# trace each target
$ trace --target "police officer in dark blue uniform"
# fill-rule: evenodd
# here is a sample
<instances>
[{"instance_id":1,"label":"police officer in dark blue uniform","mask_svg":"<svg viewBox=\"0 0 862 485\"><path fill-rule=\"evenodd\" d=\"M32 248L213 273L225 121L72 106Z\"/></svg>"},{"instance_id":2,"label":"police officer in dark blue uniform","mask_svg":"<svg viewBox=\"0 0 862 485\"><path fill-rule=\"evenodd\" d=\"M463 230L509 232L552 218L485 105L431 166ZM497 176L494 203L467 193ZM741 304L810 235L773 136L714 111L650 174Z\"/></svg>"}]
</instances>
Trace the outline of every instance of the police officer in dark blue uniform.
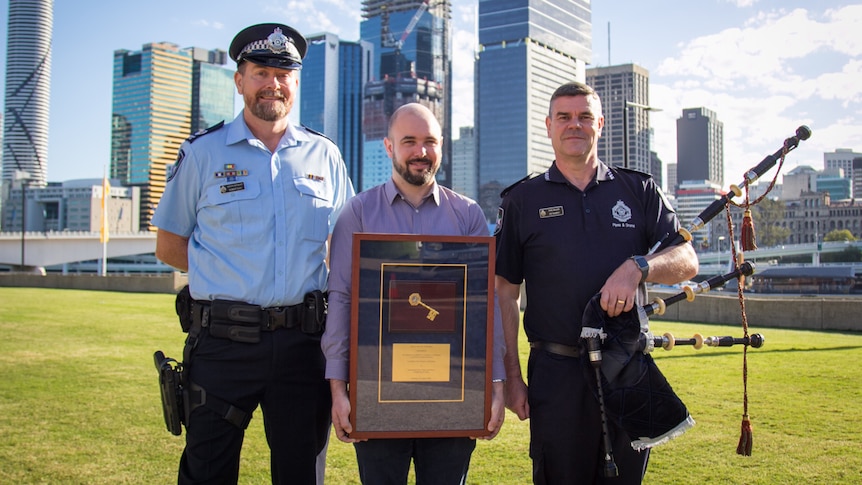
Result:
<instances>
[{"instance_id":1,"label":"police officer in dark blue uniform","mask_svg":"<svg viewBox=\"0 0 862 485\"><path fill-rule=\"evenodd\" d=\"M244 431L256 407L260 406L270 450L273 483L316 484L316 459L328 439L331 401L319 339L323 329L327 272L325 261L330 227L354 191L338 148L329 139L287 120L298 90L299 74L308 45L303 35L283 24L260 24L243 29L232 41L229 54L238 63L234 82L246 105L232 123L213 127L190 138L183 144L152 223L158 227L156 257L189 274L192 320L184 354L187 388L186 445L179 468L179 483L237 483Z\"/></svg>"},{"instance_id":2,"label":"police officer in dark blue uniform","mask_svg":"<svg viewBox=\"0 0 862 485\"><path fill-rule=\"evenodd\" d=\"M675 232L679 226L675 213L651 177L635 171L608 167L597 158L597 142L604 124L600 100L593 89L581 83L568 83L558 88L552 96L546 125L555 153L555 161L546 173L510 188L503 198L496 229L497 244L496 281L506 340L507 406L522 419L530 418L533 481L537 484L604 483L600 411L580 363L578 346L584 308L593 295L601 293L601 307L612 317L646 302L645 281L672 284L691 278L697 273L697 257L689 243L646 256L649 248L666 234ZM641 483L649 452L634 452L624 431L612 429L615 458L621 476L607 483ZM523 379L517 351L519 316L518 298L522 281L526 283L527 306L524 317L524 329L531 346L528 368L529 388Z\"/></svg>"}]
</instances>

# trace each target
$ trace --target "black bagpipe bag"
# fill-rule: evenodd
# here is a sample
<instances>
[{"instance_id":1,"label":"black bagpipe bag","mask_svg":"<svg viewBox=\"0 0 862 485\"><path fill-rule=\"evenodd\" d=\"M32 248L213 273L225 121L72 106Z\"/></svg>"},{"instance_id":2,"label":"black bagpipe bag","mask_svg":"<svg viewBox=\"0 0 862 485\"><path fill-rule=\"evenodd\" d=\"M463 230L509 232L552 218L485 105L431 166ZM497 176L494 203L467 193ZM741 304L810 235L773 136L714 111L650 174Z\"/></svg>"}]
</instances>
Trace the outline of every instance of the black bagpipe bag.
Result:
<instances>
[{"instance_id":1,"label":"black bagpipe bag","mask_svg":"<svg viewBox=\"0 0 862 485\"><path fill-rule=\"evenodd\" d=\"M644 342L650 337L648 319L644 310L638 306L633 310L612 318L600 307L600 293L591 299L584 312L581 338L583 367L598 399L595 371L591 364L584 338L602 337L601 382L607 418L628 434L633 448L639 450L656 446L682 434L695 424L683 402L675 393L649 354L643 352Z\"/></svg>"}]
</instances>

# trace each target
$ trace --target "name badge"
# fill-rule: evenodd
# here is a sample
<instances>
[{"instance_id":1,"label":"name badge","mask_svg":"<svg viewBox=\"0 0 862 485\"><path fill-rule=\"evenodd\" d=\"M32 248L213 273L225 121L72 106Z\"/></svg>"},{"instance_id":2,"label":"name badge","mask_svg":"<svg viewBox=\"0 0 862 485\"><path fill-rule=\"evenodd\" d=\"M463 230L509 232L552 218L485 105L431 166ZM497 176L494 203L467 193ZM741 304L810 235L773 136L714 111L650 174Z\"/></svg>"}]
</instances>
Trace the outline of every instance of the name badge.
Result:
<instances>
[{"instance_id":1,"label":"name badge","mask_svg":"<svg viewBox=\"0 0 862 485\"><path fill-rule=\"evenodd\" d=\"M227 193L244 190L244 182L237 182L220 186L220 193Z\"/></svg>"},{"instance_id":2,"label":"name badge","mask_svg":"<svg viewBox=\"0 0 862 485\"><path fill-rule=\"evenodd\" d=\"M564 215L564 210L562 206L556 206L552 207L543 208L539 209L539 218L545 218L558 217Z\"/></svg>"}]
</instances>

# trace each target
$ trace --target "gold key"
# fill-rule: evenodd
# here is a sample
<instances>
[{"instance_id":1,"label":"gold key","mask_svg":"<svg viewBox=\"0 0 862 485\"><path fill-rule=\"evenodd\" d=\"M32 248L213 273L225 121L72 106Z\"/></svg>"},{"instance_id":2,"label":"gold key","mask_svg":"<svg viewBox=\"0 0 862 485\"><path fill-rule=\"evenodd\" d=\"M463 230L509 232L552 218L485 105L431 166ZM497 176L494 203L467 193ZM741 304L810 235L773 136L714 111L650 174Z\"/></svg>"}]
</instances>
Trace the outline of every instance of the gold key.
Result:
<instances>
[{"instance_id":1,"label":"gold key","mask_svg":"<svg viewBox=\"0 0 862 485\"><path fill-rule=\"evenodd\" d=\"M411 306L421 306L429 310L429 312L426 318L431 321L434 321L439 312L421 301L421 297L419 293L413 293L409 295L408 300Z\"/></svg>"}]
</instances>

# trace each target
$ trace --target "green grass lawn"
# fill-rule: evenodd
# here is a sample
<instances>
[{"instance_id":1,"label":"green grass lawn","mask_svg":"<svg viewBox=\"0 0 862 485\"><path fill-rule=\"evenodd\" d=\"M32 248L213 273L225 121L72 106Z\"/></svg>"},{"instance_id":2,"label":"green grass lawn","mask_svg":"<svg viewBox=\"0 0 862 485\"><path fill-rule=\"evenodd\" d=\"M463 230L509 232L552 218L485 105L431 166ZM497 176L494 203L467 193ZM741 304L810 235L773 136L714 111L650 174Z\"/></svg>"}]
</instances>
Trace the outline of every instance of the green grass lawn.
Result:
<instances>
[{"instance_id":1,"label":"green grass lawn","mask_svg":"<svg viewBox=\"0 0 862 485\"><path fill-rule=\"evenodd\" d=\"M0 483L101 484L173 484L184 438L171 435L164 427L152 354L157 348L174 357L181 357L184 336L174 315L172 295L19 288L0 288L0 455ZM862 484L862 334L819 332L757 328L757 322L750 322L751 331L766 335L765 347L749 351L749 408L753 425L754 447L750 458L735 454L742 413L742 347L694 349L687 347L653 353L659 365L698 423L684 435L653 450L645 484ZM528 425L509 412L501 434L494 441L480 441L471 463L470 484L530 484L529 437ZM269 458L258 412L248 430L243 453L240 484L269 483ZM328 454L327 483L358 484L353 447L333 439ZM741 336L740 327L671 323L657 320L651 323L655 334L670 332L682 339L694 334ZM527 347L521 344L522 359Z\"/></svg>"}]
</instances>

